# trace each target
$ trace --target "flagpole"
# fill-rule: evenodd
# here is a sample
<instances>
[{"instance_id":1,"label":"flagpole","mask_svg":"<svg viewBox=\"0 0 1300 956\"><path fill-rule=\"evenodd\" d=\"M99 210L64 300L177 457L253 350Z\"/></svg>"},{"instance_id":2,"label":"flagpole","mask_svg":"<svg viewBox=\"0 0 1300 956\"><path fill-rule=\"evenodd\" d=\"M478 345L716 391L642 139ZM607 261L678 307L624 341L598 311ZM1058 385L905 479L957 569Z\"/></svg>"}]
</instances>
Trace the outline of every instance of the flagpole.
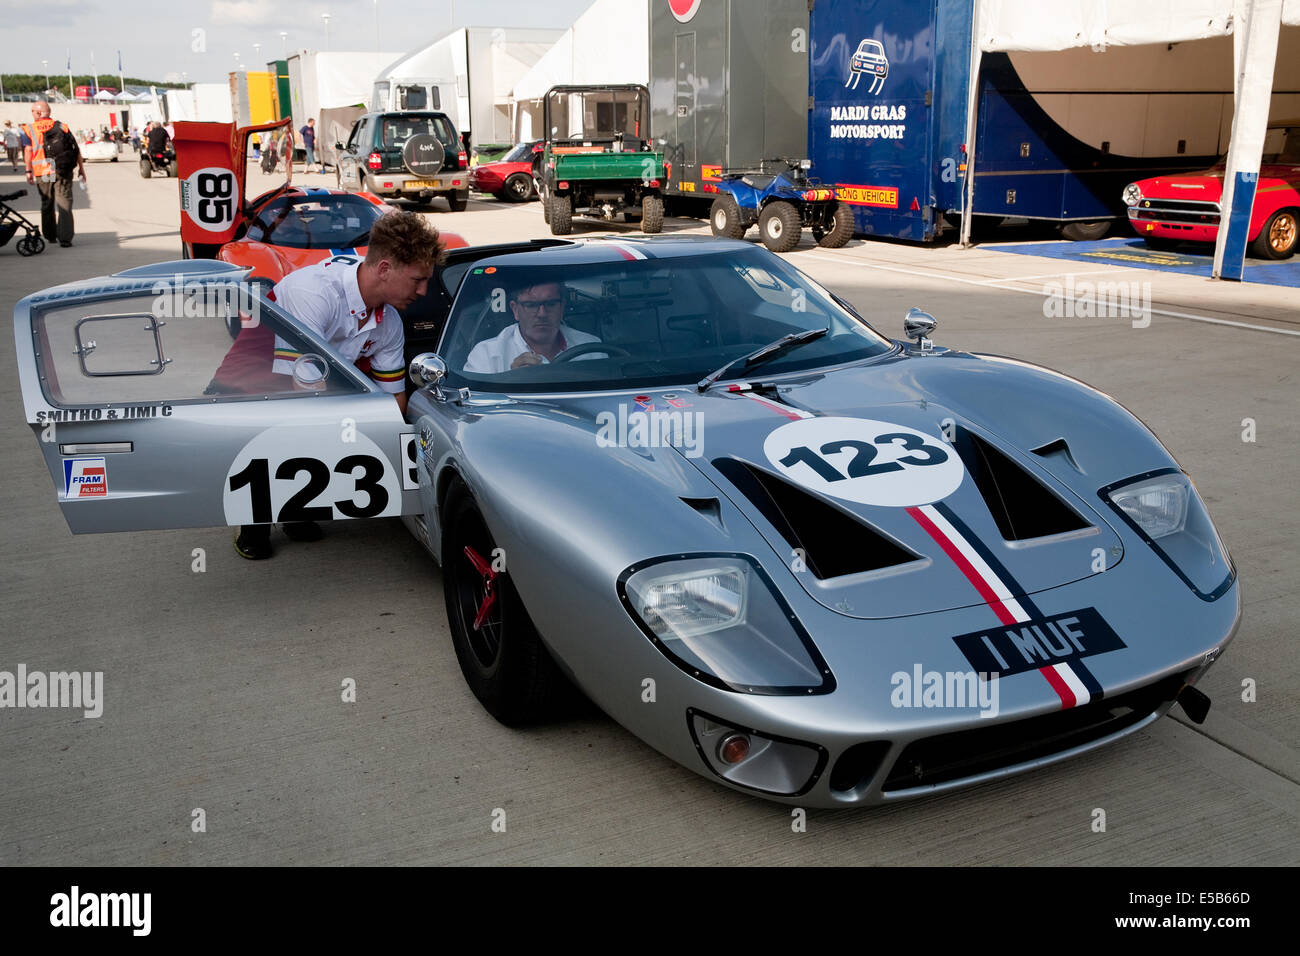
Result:
<instances>
[{"instance_id":1,"label":"flagpole","mask_svg":"<svg viewBox=\"0 0 1300 956\"><path fill-rule=\"evenodd\" d=\"M75 102L72 68L71 70L70 48L67 51L67 67L69 83L69 102Z\"/></svg>"},{"instance_id":2,"label":"flagpole","mask_svg":"<svg viewBox=\"0 0 1300 956\"><path fill-rule=\"evenodd\" d=\"M125 95L126 93L122 63L121 54L119 49L118 54L118 59L119 81L120 85L119 90L119 98Z\"/></svg>"},{"instance_id":3,"label":"flagpole","mask_svg":"<svg viewBox=\"0 0 1300 956\"><path fill-rule=\"evenodd\" d=\"M93 90L92 97L96 96L99 92L97 72L94 61L94 54L92 49L91 54L91 62L93 81Z\"/></svg>"}]
</instances>

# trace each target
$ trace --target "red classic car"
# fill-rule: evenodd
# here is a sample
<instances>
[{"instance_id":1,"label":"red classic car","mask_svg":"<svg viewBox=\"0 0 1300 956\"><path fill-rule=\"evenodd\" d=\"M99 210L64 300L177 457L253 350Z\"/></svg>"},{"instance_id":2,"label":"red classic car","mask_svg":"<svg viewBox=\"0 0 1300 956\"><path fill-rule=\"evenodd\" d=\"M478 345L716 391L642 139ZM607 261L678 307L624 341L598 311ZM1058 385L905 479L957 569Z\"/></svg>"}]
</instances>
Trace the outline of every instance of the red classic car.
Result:
<instances>
[{"instance_id":1,"label":"red classic car","mask_svg":"<svg viewBox=\"0 0 1300 956\"><path fill-rule=\"evenodd\" d=\"M536 197L532 170L534 157L540 150L541 142L518 143L499 160L478 165L472 168L469 175L469 185L472 190L489 193L505 202L523 202Z\"/></svg>"},{"instance_id":2,"label":"red classic car","mask_svg":"<svg viewBox=\"0 0 1300 956\"><path fill-rule=\"evenodd\" d=\"M1225 166L1221 164L1198 174L1154 177L1127 185L1123 193L1130 223L1150 247L1167 248L1185 241L1215 243L1221 215L1220 204ZM1250 221L1251 251L1260 258L1285 259L1297 250L1300 214L1300 120L1269 124Z\"/></svg>"}]
</instances>

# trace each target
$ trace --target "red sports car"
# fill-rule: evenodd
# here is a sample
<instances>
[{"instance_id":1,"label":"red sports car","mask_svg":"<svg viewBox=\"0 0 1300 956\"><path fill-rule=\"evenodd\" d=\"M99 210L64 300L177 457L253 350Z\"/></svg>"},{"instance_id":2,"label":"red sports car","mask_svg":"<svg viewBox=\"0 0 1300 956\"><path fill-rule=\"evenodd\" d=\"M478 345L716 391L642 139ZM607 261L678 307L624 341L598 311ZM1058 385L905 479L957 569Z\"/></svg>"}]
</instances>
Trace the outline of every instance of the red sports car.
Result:
<instances>
[{"instance_id":1,"label":"red sports car","mask_svg":"<svg viewBox=\"0 0 1300 956\"><path fill-rule=\"evenodd\" d=\"M469 185L472 190L489 193L505 202L524 202L536 197L533 175L533 159L541 150L541 141L518 144L499 160L478 165L472 168L469 175Z\"/></svg>"},{"instance_id":2,"label":"red sports car","mask_svg":"<svg viewBox=\"0 0 1300 956\"><path fill-rule=\"evenodd\" d=\"M1225 165L1220 165L1198 174L1155 177L1127 185L1123 193L1130 222L1139 235L1153 248L1167 248L1184 241L1212 243L1217 240ZM1255 256L1270 259L1286 259L1296 251L1300 228L1300 120L1269 124L1250 220L1251 249Z\"/></svg>"}]
</instances>

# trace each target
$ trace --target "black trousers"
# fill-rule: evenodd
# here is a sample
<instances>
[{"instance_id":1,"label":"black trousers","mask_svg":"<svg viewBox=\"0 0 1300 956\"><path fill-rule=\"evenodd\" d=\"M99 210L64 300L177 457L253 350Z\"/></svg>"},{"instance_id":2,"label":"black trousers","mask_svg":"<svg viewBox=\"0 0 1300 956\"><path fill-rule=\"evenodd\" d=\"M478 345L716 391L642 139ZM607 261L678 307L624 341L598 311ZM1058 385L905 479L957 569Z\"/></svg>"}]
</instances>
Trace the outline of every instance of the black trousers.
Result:
<instances>
[{"instance_id":1,"label":"black trousers","mask_svg":"<svg viewBox=\"0 0 1300 956\"><path fill-rule=\"evenodd\" d=\"M42 233L47 241L71 242L74 236L73 199L73 182L71 177L59 177L52 181L36 181L41 198L41 211Z\"/></svg>"}]
</instances>

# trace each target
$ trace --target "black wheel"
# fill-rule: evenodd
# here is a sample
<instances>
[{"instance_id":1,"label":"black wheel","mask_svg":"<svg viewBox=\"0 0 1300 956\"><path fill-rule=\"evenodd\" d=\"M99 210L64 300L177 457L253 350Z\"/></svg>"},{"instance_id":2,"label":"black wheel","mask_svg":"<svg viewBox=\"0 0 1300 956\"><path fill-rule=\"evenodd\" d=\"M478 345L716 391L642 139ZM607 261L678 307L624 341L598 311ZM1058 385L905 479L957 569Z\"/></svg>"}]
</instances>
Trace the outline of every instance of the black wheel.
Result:
<instances>
[{"instance_id":1,"label":"black wheel","mask_svg":"<svg viewBox=\"0 0 1300 956\"><path fill-rule=\"evenodd\" d=\"M532 177L525 173L514 173L505 180L502 190L495 195L504 201L517 203L527 201L532 197L533 189Z\"/></svg>"},{"instance_id":2,"label":"black wheel","mask_svg":"<svg viewBox=\"0 0 1300 956\"><path fill-rule=\"evenodd\" d=\"M829 232L825 232L820 236L816 236L819 246L825 248L840 248L847 244L854 234L854 218L851 208L843 202L838 202L834 210L832 227Z\"/></svg>"},{"instance_id":3,"label":"black wheel","mask_svg":"<svg viewBox=\"0 0 1300 956\"><path fill-rule=\"evenodd\" d=\"M501 723L512 726L534 723L553 714L567 682L544 647L510 579L508 569L502 569L494 540L466 487L459 480L449 491L444 511L442 548L444 585L447 613L454 649L466 682L485 709Z\"/></svg>"},{"instance_id":4,"label":"black wheel","mask_svg":"<svg viewBox=\"0 0 1300 956\"><path fill-rule=\"evenodd\" d=\"M1062 238L1073 241L1090 241L1099 239L1106 235L1112 225L1110 219L1091 222L1073 222L1062 224L1060 231Z\"/></svg>"},{"instance_id":5,"label":"black wheel","mask_svg":"<svg viewBox=\"0 0 1300 956\"><path fill-rule=\"evenodd\" d=\"M656 234L662 231L664 216L664 208L663 199L656 195L645 195L642 199L642 232L648 234Z\"/></svg>"},{"instance_id":6,"label":"black wheel","mask_svg":"<svg viewBox=\"0 0 1300 956\"><path fill-rule=\"evenodd\" d=\"M24 237L18 240L15 244L15 249L20 256L27 257L34 254L29 244L28 238Z\"/></svg>"},{"instance_id":7,"label":"black wheel","mask_svg":"<svg viewBox=\"0 0 1300 956\"><path fill-rule=\"evenodd\" d=\"M31 251L29 254L32 255L40 254L44 249L46 244L44 239L38 234L34 234L28 237L28 244Z\"/></svg>"},{"instance_id":8,"label":"black wheel","mask_svg":"<svg viewBox=\"0 0 1300 956\"><path fill-rule=\"evenodd\" d=\"M458 212L463 211L467 208L468 200L468 193L451 192L447 194L447 198L451 212Z\"/></svg>"},{"instance_id":9,"label":"black wheel","mask_svg":"<svg viewBox=\"0 0 1300 956\"><path fill-rule=\"evenodd\" d=\"M178 163L176 160L172 160L167 167L167 176L170 178L176 178L178 175Z\"/></svg>"},{"instance_id":10,"label":"black wheel","mask_svg":"<svg viewBox=\"0 0 1300 956\"><path fill-rule=\"evenodd\" d=\"M572 231L572 197L568 195L550 197L549 204L549 219L552 235L569 235Z\"/></svg>"},{"instance_id":11,"label":"black wheel","mask_svg":"<svg viewBox=\"0 0 1300 956\"><path fill-rule=\"evenodd\" d=\"M110 162L118 162L118 156L116 153L111 157Z\"/></svg>"},{"instance_id":12,"label":"black wheel","mask_svg":"<svg viewBox=\"0 0 1300 956\"><path fill-rule=\"evenodd\" d=\"M139 164L141 177L147 179L151 178L152 174L152 164L146 159L142 159Z\"/></svg>"},{"instance_id":13,"label":"black wheel","mask_svg":"<svg viewBox=\"0 0 1300 956\"><path fill-rule=\"evenodd\" d=\"M719 196L712 204L710 211L710 225L712 233L715 237L722 237L734 239L741 239L746 231L745 227L741 224L738 204L733 196Z\"/></svg>"},{"instance_id":14,"label":"black wheel","mask_svg":"<svg viewBox=\"0 0 1300 956\"><path fill-rule=\"evenodd\" d=\"M1297 209L1284 209L1276 212L1267 220L1258 236L1252 243L1252 250L1257 257L1276 260L1290 258L1296 252L1298 236Z\"/></svg>"},{"instance_id":15,"label":"black wheel","mask_svg":"<svg viewBox=\"0 0 1300 956\"><path fill-rule=\"evenodd\" d=\"M774 201L764 207L759 219L759 230L764 245L771 251L779 253L789 251L795 248L799 241L801 233L801 225L799 213L792 204L784 201Z\"/></svg>"}]
</instances>

